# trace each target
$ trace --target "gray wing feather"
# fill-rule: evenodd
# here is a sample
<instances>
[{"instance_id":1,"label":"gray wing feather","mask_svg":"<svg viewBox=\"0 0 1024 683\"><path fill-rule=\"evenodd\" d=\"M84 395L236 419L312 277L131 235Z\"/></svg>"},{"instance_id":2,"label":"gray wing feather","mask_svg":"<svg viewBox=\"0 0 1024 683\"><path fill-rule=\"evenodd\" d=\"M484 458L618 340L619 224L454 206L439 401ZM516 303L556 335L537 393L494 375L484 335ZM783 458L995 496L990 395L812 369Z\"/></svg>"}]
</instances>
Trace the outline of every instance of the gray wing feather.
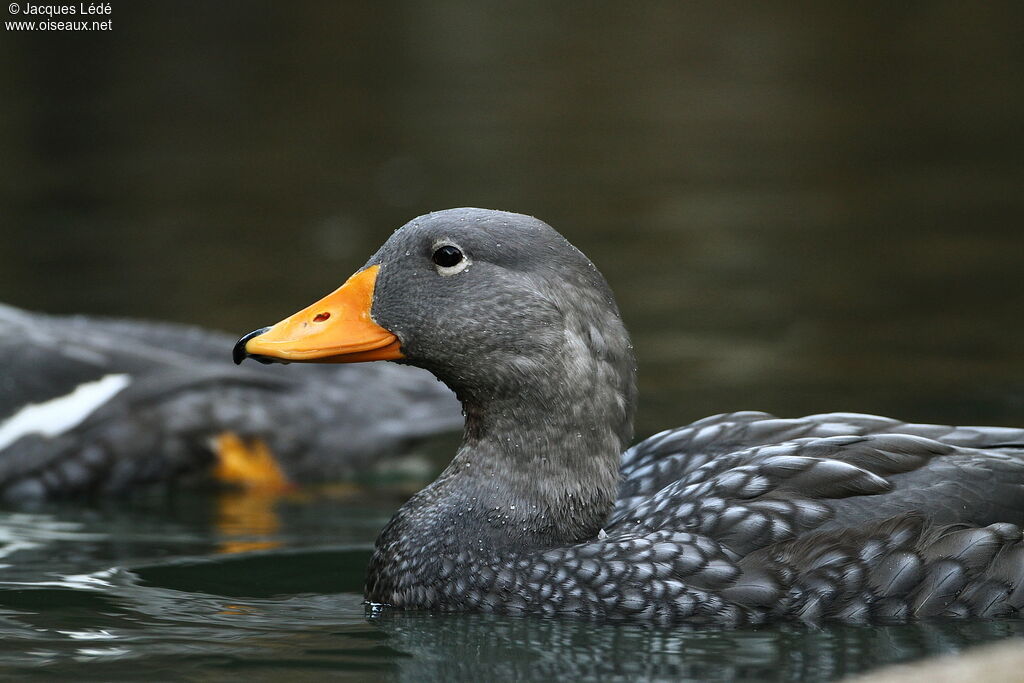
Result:
<instances>
[{"instance_id":1,"label":"gray wing feather","mask_svg":"<svg viewBox=\"0 0 1024 683\"><path fill-rule=\"evenodd\" d=\"M794 419L781 419L761 412L740 412L713 416L683 427L660 433L635 445L624 454L620 470L622 481L619 498L626 498L654 493L670 483L686 477L693 471L710 465L719 472L731 466L735 460L721 457L753 447L776 444L803 438L821 438L835 436L864 436L876 434L900 434L925 438L939 443L970 448L1018 452L1024 450L1024 429L993 427L961 427L908 423L884 417L854 413L832 413L812 415Z\"/></svg>"}]
</instances>

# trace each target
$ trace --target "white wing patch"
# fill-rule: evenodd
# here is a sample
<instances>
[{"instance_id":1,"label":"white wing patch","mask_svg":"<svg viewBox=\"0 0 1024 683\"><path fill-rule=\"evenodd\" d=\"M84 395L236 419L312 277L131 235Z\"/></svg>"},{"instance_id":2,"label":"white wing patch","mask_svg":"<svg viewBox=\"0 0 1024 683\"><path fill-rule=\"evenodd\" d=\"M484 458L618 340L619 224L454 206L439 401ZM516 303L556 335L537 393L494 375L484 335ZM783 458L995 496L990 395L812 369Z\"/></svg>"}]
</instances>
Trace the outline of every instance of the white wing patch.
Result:
<instances>
[{"instance_id":1,"label":"white wing patch","mask_svg":"<svg viewBox=\"0 0 1024 683\"><path fill-rule=\"evenodd\" d=\"M121 391L132 382L129 374L120 373L107 375L98 380L81 384L68 394L43 402L27 405L0 424L0 449L5 448L27 434L37 434L49 437L57 436L77 426L96 410Z\"/></svg>"}]
</instances>

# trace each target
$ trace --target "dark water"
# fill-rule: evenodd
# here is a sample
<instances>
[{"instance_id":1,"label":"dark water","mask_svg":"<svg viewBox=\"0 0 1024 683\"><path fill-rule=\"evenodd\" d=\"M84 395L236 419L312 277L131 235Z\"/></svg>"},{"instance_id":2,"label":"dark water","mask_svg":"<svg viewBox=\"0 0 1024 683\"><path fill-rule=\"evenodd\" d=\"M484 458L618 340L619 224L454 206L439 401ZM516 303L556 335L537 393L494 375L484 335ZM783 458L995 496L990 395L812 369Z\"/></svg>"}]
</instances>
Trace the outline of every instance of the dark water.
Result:
<instances>
[{"instance_id":1,"label":"dark water","mask_svg":"<svg viewBox=\"0 0 1024 683\"><path fill-rule=\"evenodd\" d=\"M1019 3L522 3L512 9L464 0L435 3L115 2L111 33L21 33L0 31L0 300L29 308L175 319L241 332L275 321L337 286L399 225L428 210L474 204L535 214L550 222L590 255L610 280L638 348L641 378L640 435L725 410L757 408L787 415L850 409L934 422L1024 425L1024 133L1024 6ZM368 545L400 498L371 496L282 499L194 497L7 513L0 518L0 663L17 671L105 678L217 674L433 678L539 676L830 679L879 664L947 651L1021 631L1010 623L807 629L792 626L746 632L669 631L563 622L365 614L357 596Z\"/></svg>"},{"instance_id":2,"label":"dark water","mask_svg":"<svg viewBox=\"0 0 1024 683\"><path fill-rule=\"evenodd\" d=\"M756 629L730 630L603 625L573 620L369 612L360 601L363 572L376 529L386 521L390 506L361 499L308 498L271 501L257 497L178 497L160 502L86 509L63 507L30 513L8 513L0 516L4 544L0 604L0 663L9 675L121 677L143 680L229 676L311 679L325 675L361 679L367 677L414 681L558 679L789 680L831 680L882 664L908 660L1013 635L1024 635L1024 622L937 622L911 625L814 628L792 625Z\"/></svg>"}]
</instances>

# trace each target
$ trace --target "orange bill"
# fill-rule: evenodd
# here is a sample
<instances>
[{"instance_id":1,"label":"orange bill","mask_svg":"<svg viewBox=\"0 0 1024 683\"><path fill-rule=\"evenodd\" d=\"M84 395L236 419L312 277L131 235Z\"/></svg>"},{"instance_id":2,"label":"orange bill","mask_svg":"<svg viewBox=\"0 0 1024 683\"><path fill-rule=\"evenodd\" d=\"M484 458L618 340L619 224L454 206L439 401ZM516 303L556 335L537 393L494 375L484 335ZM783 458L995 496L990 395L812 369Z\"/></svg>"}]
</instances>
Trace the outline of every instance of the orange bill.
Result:
<instances>
[{"instance_id":1,"label":"orange bill","mask_svg":"<svg viewBox=\"0 0 1024 683\"><path fill-rule=\"evenodd\" d=\"M243 337L236 348L236 363L248 356L261 360L277 360L289 362L356 362L399 359L403 357L397 336L376 324L371 317L374 287L379 266L373 265L355 274L341 287L321 300L273 326Z\"/></svg>"}]
</instances>

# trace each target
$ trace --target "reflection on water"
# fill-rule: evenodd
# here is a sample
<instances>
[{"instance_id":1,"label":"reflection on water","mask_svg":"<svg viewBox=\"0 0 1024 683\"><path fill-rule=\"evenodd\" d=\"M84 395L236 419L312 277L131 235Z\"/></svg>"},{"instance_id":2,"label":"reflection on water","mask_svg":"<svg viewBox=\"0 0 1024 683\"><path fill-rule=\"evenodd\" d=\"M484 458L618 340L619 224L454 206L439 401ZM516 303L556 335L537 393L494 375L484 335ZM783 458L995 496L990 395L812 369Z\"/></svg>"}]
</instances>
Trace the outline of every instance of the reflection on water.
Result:
<instances>
[{"instance_id":1,"label":"reflection on water","mask_svg":"<svg viewBox=\"0 0 1024 683\"><path fill-rule=\"evenodd\" d=\"M260 675L368 675L406 681L494 680L640 680L831 680L885 664L904 661L1024 633L1024 622L934 622L908 625L807 627L789 624L757 629L661 628L560 619L407 613L363 607L361 588L375 522L380 523L381 512L360 503L283 507L276 534L283 546L271 551L216 556L218 537L198 523L157 521L153 510L89 511L90 521L68 521L81 512L64 509L30 516L3 515L0 522L6 542L25 544L6 555L20 564L31 559L34 576L0 581L0 666L13 675L36 673L51 678L75 674L87 662L90 676L179 677L219 671ZM365 524L351 524L353 545L325 547L305 518L310 507ZM102 530L129 520L139 525L151 518L153 530L125 537ZM118 556L117 568L89 569L109 561ZM93 553L80 552L89 543Z\"/></svg>"},{"instance_id":2,"label":"reflection on water","mask_svg":"<svg viewBox=\"0 0 1024 683\"><path fill-rule=\"evenodd\" d=\"M1024 252L1023 5L1019 3L605 3L583 8L540 2L508 13L480 3L206 3L184 0L172 3L113 2L115 30L103 34L5 33L0 45L0 299L28 308L174 319L242 332L279 318L339 285L401 223L428 210L470 204L521 211L544 217L589 254L609 278L635 339L640 365L639 435L733 409L763 409L786 415L852 409L923 421L1023 424L1024 420L1024 295L1019 255ZM1017 625L997 623L741 631L665 631L564 622L380 614L367 622L358 596L367 547L399 501L261 495L195 499L172 492L140 509L131 505L0 515L0 664L17 673L80 674L160 678L194 671L347 673L405 678L618 677L827 679L873 666L1021 632Z\"/></svg>"},{"instance_id":3,"label":"reflection on water","mask_svg":"<svg viewBox=\"0 0 1024 683\"><path fill-rule=\"evenodd\" d=\"M497 618L488 615L432 616L394 613L378 616L372 621L389 635L389 645L414 657L398 661L402 680L604 680L610 678L625 680L832 680L887 664L905 661L940 652L954 652L977 642L1024 634L1024 626L1018 622L988 622L965 626L936 623L878 627L836 626L819 629L790 625L755 630L667 629L617 625L597 625L571 620Z\"/></svg>"},{"instance_id":4,"label":"reflection on water","mask_svg":"<svg viewBox=\"0 0 1024 683\"><path fill-rule=\"evenodd\" d=\"M201 524L170 523L152 518L154 511L91 511L92 521L68 521L76 511L4 516L0 522L8 557L23 565L35 548L34 579L0 581L0 662L7 670L66 675L85 661L99 677L127 670L140 677L213 670L376 672L399 680L621 678L828 680L885 663L901 661L1024 632L1021 622L941 623L880 627L833 627L814 629L791 625L757 630L663 629L575 621L366 611L359 596L374 524L365 524L358 545L325 549L320 538L309 537L308 506L283 510L276 533L287 546L275 551L216 557L217 533L207 533ZM360 505L318 509L345 518L380 522L379 515ZM129 521L138 526L148 518L155 528L125 537L101 530ZM115 554L119 569L88 570ZM92 556L81 549L91 543Z\"/></svg>"},{"instance_id":5,"label":"reflection on water","mask_svg":"<svg viewBox=\"0 0 1024 683\"><path fill-rule=\"evenodd\" d=\"M258 491L227 491L217 494L217 515L214 523L224 539L217 551L224 554L274 549L282 544L274 538L280 529L281 523L275 509L282 494L272 492Z\"/></svg>"}]
</instances>

